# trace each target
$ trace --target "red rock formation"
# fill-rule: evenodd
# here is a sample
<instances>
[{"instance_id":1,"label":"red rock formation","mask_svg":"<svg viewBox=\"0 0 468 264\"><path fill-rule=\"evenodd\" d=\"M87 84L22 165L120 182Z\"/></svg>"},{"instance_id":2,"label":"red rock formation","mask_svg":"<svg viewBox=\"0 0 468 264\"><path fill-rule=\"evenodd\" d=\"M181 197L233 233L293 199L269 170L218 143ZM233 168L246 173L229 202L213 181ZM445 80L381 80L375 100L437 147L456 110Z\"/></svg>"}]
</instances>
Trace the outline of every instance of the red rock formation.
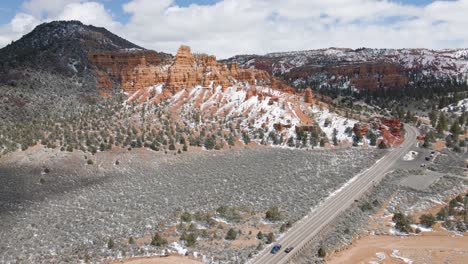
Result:
<instances>
[{"instance_id":1,"label":"red rock formation","mask_svg":"<svg viewBox=\"0 0 468 264\"><path fill-rule=\"evenodd\" d=\"M167 74L161 66L168 63L170 60L167 56L163 56L153 51L142 50L140 51L126 51L116 52L94 53L89 53L88 56L89 60L98 68L97 73L97 77L98 87L104 89L112 89L114 82L119 84L122 89L127 92L133 92L139 89L148 87L158 83L165 82L167 78Z\"/></svg>"},{"instance_id":2,"label":"red rock formation","mask_svg":"<svg viewBox=\"0 0 468 264\"><path fill-rule=\"evenodd\" d=\"M284 83L271 78L269 74L262 70L248 69L241 69L235 64L226 64L218 63L215 56L211 56L204 54L192 54L188 46L181 46L178 51L174 59L163 57L153 51L146 51L95 53L91 53L88 55L91 62L98 68L97 73L97 80L99 88L110 89L116 81L124 91L132 94L141 89L163 83L165 87L162 97L166 97L176 93L182 89L193 87L197 85L207 88L213 88L219 86L225 88L240 82L246 83L250 85L272 84L273 87L278 86L285 90L293 91L293 89Z\"/></svg>"},{"instance_id":3,"label":"red rock formation","mask_svg":"<svg viewBox=\"0 0 468 264\"><path fill-rule=\"evenodd\" d=\"M174 93L185 87L192 87L196 85L201 85L205 87L214 87L221 86L224 88L234 84L238 81L244 82L253 85L261 83L270 83L270 75L263 71L250 69L239 69L237 65L233 64L229 65L218 63L215 56L211 56L204 54L192 54L189 47L185 46L181 46L178 51L174 63L169 69L169 74L167 84L167 89Z\"/></svg>"},{"instance_id":4,"label":"red rock formation","mask_svg":"<svg viewBox=\"0 0 468 264\"><path fill-rule=\"evenodd\" d=\"M322 72L326 72L332 75L339 76L344 76L348 78L350 82L350 84L358 89L375 91L380 87L402 87L407 84L409 80L406 76L405 70L400 65L389 63L375 63L367 62L369 63L364 63L345 65L321 66L312 66L310 65L294 68L289 72L285 74L285 79L289 79L306 78L314 74Z\"/></svg>"},{"instance_id":5,"label":"red rock formation","mask_svg":"<svg viewBox=\"0 0 468 264\"><path fill-rule=\"evenodd\" d=\"M360 135L365 136L367 133L369 129L369 125L368 124L360 123L356 123L353 128L353 130L355 134L360 133Z\"/></svg>"},{"instance_id":6,"label":"red rock formation","mask_svg":"<svg viewBox=\"0 0 468 264\"><path fill-rule=\"evenodd\" d=\"M313 101L313 96L312 91L310 87L306 88L304 97L304 101L307 103L312 103Z\"/></svg>"}]
</instances>

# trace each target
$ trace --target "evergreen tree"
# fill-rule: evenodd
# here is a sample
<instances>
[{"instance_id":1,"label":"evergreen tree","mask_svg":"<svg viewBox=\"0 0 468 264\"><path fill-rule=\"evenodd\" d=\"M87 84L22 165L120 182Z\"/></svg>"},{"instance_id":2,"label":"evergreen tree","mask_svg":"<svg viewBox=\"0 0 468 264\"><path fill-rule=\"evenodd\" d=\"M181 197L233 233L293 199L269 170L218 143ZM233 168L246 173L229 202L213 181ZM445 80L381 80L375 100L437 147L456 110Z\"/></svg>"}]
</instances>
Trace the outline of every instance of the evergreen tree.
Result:
<instances>
[{"instance_id":1,"label":"evergreen tree","mask_svg":"<svg viewBox=\"0 0 468 264\"><path fill-rule=\"evenodd\" d=\"M462 132L460 127L459 122L458 120L455 120L452 125L450 129L450 131L456 139L457 137L458 139L458 135Z\"/></svg>"},{"instance_id":2,"label":"evergreen tree","mask_svg":"<svg viewBox=\"0 0 468 264\"><path fill-rule=\"evenodd\" d=\"M267 236L267 239L266 244L270 244L274 242L275 240L274 235L271 231Z\"/></svg>"},{"instance_id":3,"label":"evergreen tree","mask_svg":"<svg viewBox=\"0 0 468 264\"><path fill-rule=\"evenodd\" d=\"M230 228L225 238L227 240L235 240L237 237L238 232L235 229L231 228Z\"/></svg>"},{"instance_id":4,"label":"evergreen tree","mask_svg":"<svg viewBox=\"0 0 468 264\"><path fill-rule=\"evenodd\" d=\"M110 238L108 241L107 245L108 249L112 249L116 246L115 245L114 241Z\"/></svg>"},{"instance_id":5,"label":"evergreen tree","mask_svg":"<svg viewBox=\"0 0 468 264\"><path fill-rule=\"evenodd\" d=\"M338 145L338 140L337 136L338 132L336 128L334 128L333 131L333 140L332 138L333 142L333 145L336 146Z\"/></svg>"},{"instance_id":6,"label":"evergreen tree","mask_svg":"<svg viewBox=\"0 0 468 264\"><path fill-rule=\"evenodd\" d=\"M378 146L379 149L386 149L387 147L384 141L382 140L381 140Z\"/></svg>"},{"instance_id":7,"label":"evergreen tree","mask_svg":"<svg viewBox=\"0 0 468 264\"><path fill-rule=\"evenodd\" d=\"M260 230L257 234L257 239L262 240L263 240L264 236L262 232Z\"/></svg>"},{"instance_id":8,"label":"evergreen tree","mask_svg":"<svg viewBox=\"0 0 468 264\"><path fill-rule=\"evenodd\" d=\"M326 255L326 253L323 247L320 247L318 251L318 255L320 258L324 258Z\"/></svg>"},{"instance_id":9,"label":"evergreen tree","mask_svg":"<svg viewBox=\"0 0 468 264\"><path fill-rule=\"evenodd\" d=\"M251 140L248 134L249 133L243 132L242 133L242 138L244 142L245 145L248 145L249 144Z\"/></svg>"},{"instance_id":10,"label":"evergreen tree","mask_svg":"<svg viewBox=\"0 0 468 264\"><path fill-rule=\"evenodd\" d=\"M167 240L162 237L159 233L156 233L152 239L151 244L152 246L161 247L166 245L167 244Z\"/></svg>"}]
</instances>

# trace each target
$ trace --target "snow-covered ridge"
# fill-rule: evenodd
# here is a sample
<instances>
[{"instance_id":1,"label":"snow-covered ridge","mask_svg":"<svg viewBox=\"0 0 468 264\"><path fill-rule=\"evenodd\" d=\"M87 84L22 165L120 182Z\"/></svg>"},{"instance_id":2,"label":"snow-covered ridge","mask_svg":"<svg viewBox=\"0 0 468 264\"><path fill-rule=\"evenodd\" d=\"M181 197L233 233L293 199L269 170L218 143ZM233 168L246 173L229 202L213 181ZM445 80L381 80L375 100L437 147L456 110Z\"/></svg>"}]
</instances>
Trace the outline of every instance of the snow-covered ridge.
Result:
<instances>
[{"instance_id":1,"label":"snow-covered ridge","mask_svg":"<svg viewBox=\"0 0 468 264\"><path fill-rule=\"evenodd\" d=\"M441 111L446 112L453 113L457 115L461 115L463 113L468 111L468 98L464 98L466 99L461 100L457 103L456 104L452 104L442 109Z\"/></svg>"},{"instance_id":2,"label":"snow-covered ridge","mask_svg":"<svg viewBox=\"0 0 468 264\"><path fill-rule=\"evenodd\" d=\"M408 70L418 69L424 74L431 74L437 77L468 77L468 49L440 50L418 49L378 49L364 48L355 50L343 48L330 48L326 49L300 51L269 53L264 56L254 57L247 61L243 61L242 56L238 56L232 59L245 67L252 67L255 63L265 59L272 60L272 68L274 73L283 73L288 72L293 68L309 65L348 64L368 62L382 62L399 64L404 68Z\"/></svg>"},{"instance_id":3,"label":"snow-covered ridge","mask_svg":"<svg viewBox=\"0 0 468 264\"><path fill-rule=\"evenodd\" d=\"M178 116L182 118L195 109L199 111L204 120L213 120L213 118L228 120L240 126L241 130L250 133L262 128L267 133L275 131L284 138L280 145L285 145L290 137L296 138L296 127L307 126L318 126L331 143L335 133L339 142L352 142L352 136L344 130L352 128L357 121L343 117L324 108L311 104L305 103L302 96L288 93L263 86L253 86L241 83L228 87L216 86L204 87L200 85L183 89L166 99L172 109L178 112ZM150 102L162 94L164 90L164 85L160 84L128 95L128 102L143 102L142 100ZM278 125L283 129L277 130ZM259 144L262 139L258 139Z\"/></svg>"}]
</instances>

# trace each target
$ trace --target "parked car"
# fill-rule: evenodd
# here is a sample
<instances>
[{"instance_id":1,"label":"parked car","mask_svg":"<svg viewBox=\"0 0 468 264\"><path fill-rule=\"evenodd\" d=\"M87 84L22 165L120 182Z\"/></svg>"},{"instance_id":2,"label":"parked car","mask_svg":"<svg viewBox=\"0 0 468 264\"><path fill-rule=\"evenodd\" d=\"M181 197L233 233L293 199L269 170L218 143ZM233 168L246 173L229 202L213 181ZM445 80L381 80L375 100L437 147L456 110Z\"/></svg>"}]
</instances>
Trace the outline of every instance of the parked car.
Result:
<instances>
[{"instance_id":1,"label":"parked car","mask_svg":"<svg viewBox=\"0 0 468 264\"><path fill-rule=\"evenodd\" d=\"M272 254L276 254L281 248L282 246L279 244L278 244L274 246L273 247L271 251Z\"/></svg>"},{"instance_id":2,"label":"parked car","mask_svg":"<svg viewBox=\"0 0 468 264\"><path fill-rule=\"evenodd\" d=\"M425 157L426 162L427 161L430 161L431 158L429 157Z\"/></svg>"},{"instance_id":3,"label":"parked car","mask_svg":"<svg viewBox=\"0 0 468 264\"><path fill-rule=\"evenodd\" d=\"M427 165L423 163L419 166L421 167L425 167Z\"/></svg>"},{"instance_id":4,"label":"parked car","mask_svg":"<svg viewBox=\"0 0 468 264\"><path fill-rule=\"evenodd\" d=\"M294 248L295 247L287 247L284 252L287 253L291 252Z\"/></svg>"}]
</instances>

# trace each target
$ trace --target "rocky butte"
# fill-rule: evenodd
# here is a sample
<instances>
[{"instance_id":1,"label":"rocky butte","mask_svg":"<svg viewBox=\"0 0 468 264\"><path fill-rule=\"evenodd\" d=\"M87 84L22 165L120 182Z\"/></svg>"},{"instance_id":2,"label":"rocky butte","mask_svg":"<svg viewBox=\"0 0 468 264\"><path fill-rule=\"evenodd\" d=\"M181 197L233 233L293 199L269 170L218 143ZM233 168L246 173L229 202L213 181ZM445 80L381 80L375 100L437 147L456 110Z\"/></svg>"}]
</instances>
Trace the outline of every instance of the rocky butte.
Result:
<instances>
[{"instance_id":1,"label":"rocky butte","mask_svg":"<svg viewBox=\"0 0 468 264\"><path fill-rule=\"evenodd\" d=\"M258 84L276 86L285 90L292 89L284 83L273 79L267 72L261 70L251 69L241 69L235 64L224 64L217 61L215 56L203 54L192 54L189 46L181 46L178 51L175 57L160 54L154 51L144 50L111 52L97 53L89 53L89 59L96 66L98 78L97 79L98 87L105 91L111 89L115 81L124 92L131 94L142 89L163 83L165 85L164 96L168 96L173 95L182 89L200 85L204 87L216 87L219 85L225 88L238 82L242 82L250 85L254 85Z\"/></svg>"}]
</instances>

